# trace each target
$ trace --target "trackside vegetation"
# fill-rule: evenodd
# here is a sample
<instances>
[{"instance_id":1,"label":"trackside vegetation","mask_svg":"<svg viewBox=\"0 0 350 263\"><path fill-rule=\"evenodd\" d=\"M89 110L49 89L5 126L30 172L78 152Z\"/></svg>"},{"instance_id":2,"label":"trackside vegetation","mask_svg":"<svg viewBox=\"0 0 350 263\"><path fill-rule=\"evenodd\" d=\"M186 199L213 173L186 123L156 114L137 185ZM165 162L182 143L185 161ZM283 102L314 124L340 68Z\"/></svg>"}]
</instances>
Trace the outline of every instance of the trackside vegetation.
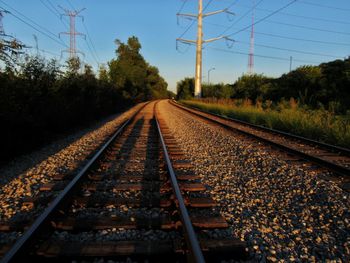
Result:
<instances>
[{"instance_id":1,"label":"trackside vegetation","mask_svg":"<svg viewBox=\"0 0 350 263\"><path fill-rule=\"evenodd\" d=\"M167 98L169 94L165 80L161 77L157 68L147 63L140 53L141 45L136 37L130 37L126 44L116 39L116 56L105 66L101 66L96 75L91 66L82 63L77 57L66 61L65 66L60 66L56 60L48 60L40 56L31 56L23 54L18 57L11 57L4 50L0 50L2 54L1 58L0 81L0 143L1 147L0 156L2 161L9 160L14 156L37 147L61 134L88 124L105 116L122 111L134 104L142 101L161 98Z\"/></svg>"},{"instance_id":2,"label":"trackside vegetation","mask_svg":"<svg viewBox=\"0 0 350 263\"><path fill-rule=\"evenodd\" d=\"M282 101L272 108L270 102L260 103L253 105L250 100L222 100L204 99L202 100L185 100L181 102L186 105L198 108L205 111L245 121L251 123L283 131L313 139L345 147L350 148L350 120L349 116L345 117L337 116L330 112L323 109L311 110L301 107L292 99L288 102Z\"/></svg>"},{"instance_id":3,"label":"trackside vegetation","mask_svg":"<svg viewBox=\"0 0 350 263\"><path fill-rule=\"evenodd\" d=\"M204 84L202 88L202 100L193 100L194 82L193 78L185 78L177 83L177 99L188 105L195 106L201 109L250 122L317 140L350 148L350 58L342 60L337 60L315 66L302 66L278 78L267 77L261 74L243 75L234 84Z\"/></svg>"}]
</instances>

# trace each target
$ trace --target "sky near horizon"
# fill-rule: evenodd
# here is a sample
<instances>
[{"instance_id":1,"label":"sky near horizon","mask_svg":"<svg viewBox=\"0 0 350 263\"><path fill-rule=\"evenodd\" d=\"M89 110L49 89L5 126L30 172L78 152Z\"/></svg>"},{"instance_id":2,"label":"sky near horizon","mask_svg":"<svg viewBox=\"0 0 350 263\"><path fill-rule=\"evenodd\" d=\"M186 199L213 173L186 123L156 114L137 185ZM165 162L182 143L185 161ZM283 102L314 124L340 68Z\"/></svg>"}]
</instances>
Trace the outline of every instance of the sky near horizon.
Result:
<instances>
[{"instance_id":1,"label":"sky near horizon","mask_svg":"<svg viewBox=\"0 0 350 263\"><path fill-rule=\"evenodd\" d=\"M97 68L98 63L106 63L115 57L115 39L119 39L125 43L130 36L138 37L142 46L141 53L149 63L159 68L160 73L168 83L170 90L175 91L177 82L185 77L194 77L195 46L178 43L178 50L176 46L176 38L180 37L192 40L196 39L196 21L181 17L177 18L176 13L197 13L198 0L36 0L0 0L0 8L11 11L2 18L5 33L16 37L29 46L35 47L34 34L37 36L40 53L46 57L60 59L60 54L69 44L69 36L63 35L59 38L59 33L68 31L68 17L60 18L59 12L64 12L60 7L79 10L85 8L81 13L84 19L76 18L76 30L87 35L85 39L77 35L77 48L85 54L84 61ZM219 82L232 83L247 70L250 35L250 26L252 22L252 6L255 1L255 21L254 72L276 77L289 71L291 56L293 69L302 65L316 65L320 63L350 56L350 0L296 0L203 0L203 4L206 8L204 13L211 12L229 7L229 12L235 12L234 16L225 13L204 17L204 39L229 35L235 42L220 40L205 44L203 50L203 81L208 82L208 72L210 68L210 82L215 83ZM66 52L60 62L64 63L68 55ZM273 14L278 10L290 3L288 7ZM36 49L32 48L29 53L36 54Z\"/></svg>"}]
</instances>

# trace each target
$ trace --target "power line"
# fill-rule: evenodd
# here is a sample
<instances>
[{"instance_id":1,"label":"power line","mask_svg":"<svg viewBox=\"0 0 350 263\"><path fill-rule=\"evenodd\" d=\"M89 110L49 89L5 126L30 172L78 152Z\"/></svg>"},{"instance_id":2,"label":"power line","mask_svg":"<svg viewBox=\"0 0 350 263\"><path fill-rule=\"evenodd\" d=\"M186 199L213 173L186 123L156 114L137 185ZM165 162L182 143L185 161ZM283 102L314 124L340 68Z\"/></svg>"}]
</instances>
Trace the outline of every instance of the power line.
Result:
<instances>
[{"instance_id":1,"label":"power line","mask_svg":"<svg viewBox=\"0 0 350 263\"><path fill-rule=\"evenodd\" d=\"M190 29L194 24L196 21L197 20L193 20L191 23L185 30L178 38L182 38ZM207 9L212 2L214 0L210 0L206 5L203 10L204 11Z\"/></svg>"},{"instance_id":2,"label":"power line","mask_svg":"<svg viewBox=\"0 0 350 263\"><path fill-rule=\"evenodd\" d=\"M227 53L238 54L246 56L250 54L248 53L237 51L228 50L219 48L211 47L205 47L212 50L213 50ZM279 57L277 56L271 56L254 54L254 57L257 57L271 59L285 61L290 61L290 58ZM302 63L306 63L319 64L322 62L309 61L305 60L293 59L293 61L301 62Z\"/></svg>"},{"instance_id":3,"label":"power line","mask_svg":"<svg viewBox=\"0 0 350 263\"><path fill-rule=\"evenodd\" d=\"M60 14L61 16L60 12L55 5L54 6L50 0L46 0L53 9L53 11L54 9L57 14L60 19Z\"/></svg>"},{"instance_id":4,"label":"power line","mask_svg":"<svg viewBox=\"0 0 350 263\"><path fill-rule=\"evenodd\" d=\"M0 0L1 4L2 3L14 11L21 16L25 18L23 19L16 15L11 12L9 13L21 21L34 29L39 32L47 36L51 39L52 39L56 42L61 44L62 45L64 45L63 41L61 40L58 42L59 41L53 38L58 36L46 28L37 23L30 18L25 15L9 5L4 2L5 1ZM52 34L53 37L50 36L46 33ZM28 20L30 22L25 21L24 19ZM47 33L43 32L45 30ZM40 29L36 28L39 27Z\"/></svg>"},{"instance_id":5,"label":"power line","mask_svg":"<svg viewBox=\"0 0 350 263\"><path fill-rule=\"evenodd\" d=\"M262 35L269 36L273 37L286 39L299 41L308 42L323 44L333 45L344 46L350 46L350 43L344 43L334 42L318 40L309 39L301 38L291 37L275 34L268 33L258 32L255 31L256 34L260 34Z\"/></svg>"},{"instance_id":6,"label":"power line","mask_svg":"<svg viewBox=\"0 0 350 263\"><path fill-rule=\"evenodd\" d=\"M274 37L284 39L299 41L303 42L307 42L323 44L329 45L348 46L350 46L350 43L346 43L334 42L318 40L301 38L285 36L283 35L269 33L258 31L260 32L255 31L256 35L257 34ZM206 24L218 27L225 27L226 29L226 26L220 24L208 22L206 22ZM243 30L247 32L249 31L247 30Z\"/></svg>"},{"instance_id":7,"label":"power line","mask_svg":"<svg viewBox=\"0 0 350 263\"><path fill-rule=\"evenodd\" d=\"M252 24L245 27L235 32L228 35L229 36L231 36L239 33L243 31L244 31L249 28L253 25L255 25L263 21L279 12L285 9L299 0L293 0L287 4L276 10L264 17L258 20Z\"/></svg>"},{"instance_id":8,"label":"power line","mask_svg":"<svg viewBox=\"0 0 350 263\"><path fill-rule=\"evenodd\" d=\"M8 13L10 14L22 22L38 32L46 36L57 43L63 46L68 47L68 46L54 38L43 31L37 28L31 24L24 20L18 16L10 12Z\"/></svg>"},{"instance_id":9,"label":"power line","mask_svg":"<svg viewBox=\"0 0 350 263\"><path fill-rule=\"evenodd\" d=\"M223 35L235 25L240 21L254 10L254 8L261 4L264 0L260 0L257 4L253 5L253 7L252 7L237 20L233 23L226 29L219 35Z\"/></svg>"},{"instance_id":10,"label":"power line","mask_svg":"<svg viewBox=\"0 0 350 263\"><path fill-rule=\"evenodd\" d=\"M57 16L57 15L53 9L44 2L44 0L40 0L41 3L52 13L56 16Z\"/></svg>"},{"instance_id":11,"label":"power line","mask_svg":"<svg viewBox=\"0 0 350 263\"><path fill-rule=\"evenodd\" d=\"M188 0L182 0L183 2L180 8L177 13L181 13L186 4Z\"/></svg>"},{"instance_id":12,"label":"power line","mask_svg":"<svg viewBox=\"0 0 350 263\"><path fill-rule=\"evenodd\" d=\"M258 46L266 48L278 50L285 51L293 52L303 54L313 55L318 56L329 57L336 58L338 59L343 57L340 56L336 56L322 53L318 53L306 51L292 49L284 48L273 46L262 44L257 44L255 43L256 46ZM249 45L249 43L248 42L240 41L235 41L235 42L247 45Z\"/></svg>"},{"instance_id":13,"label":"power line","mask_svg":"<svg viewBox=\"0 0 350 263\"><path fill-rule=\"evenodd\" d=\"M71 1L67 0L65 1L69 4L67 5L71 5L69 6L74 10L76 10Z\"/></svg>"},{"instance_id":14,"label":"power line","mask_svg":"<svg viewBox=\"0 0 350 263\"><path fill-rule=\"evenodd\" d=\"M312 20L316 21L320 21L324 22L342 24L346 25L350 24L350 22L337 20L321 18L317 17L313 17L301 15L298 15L286 12L280 12L279 14L287 16L296 17L304 19ZM269 9L260 8L256 8L256 10L266 12L273 12L273 10ZM239 6L250 8L249 6L244 5L240 4Z\"/></svg>"},{"instance_id":15,"label":"power line","mask_svg":"<svg viewBox=\"0 0 350 263\"><path fill-rule=\"evenodd\" d=\"M239 0L237 0L235 1L226 8L229 9L233 6L236 5Z\"/></svg>"},{"instance_id":16,"label":"power line","mask_svg":"<svg viewBox=\"0 0 350 263\"><path fill-rule=\"evenodd\" d=\"M83 25L84 27L89 40L92 47L92 50L88 44L88 46L89 49L94 59L98 66L100 64L99 62L98 55L96 51L96 49L93 43L92 38L91 38L87 27L84 22L83 20ZM88 43L88 41L86 42Z\"/></svg>"},{"instance_id":17,"label":"power line","mask_svg":"<svg viewBox=\"0 0 350 263\"><path fill-rule=\"evenodd\" d=\"M288 23L280 22L271 20L267 20L264 22L271 23L287 26L292 27L301 28L309 30L324 32L331 33L346 35L350 35L350 33L337 31L324 29L311 27L306 26L298 25Z\"/></svg>"},{"instance_id":18,"label":"power line","mask_svg":"<svg viewBox=\"0 0 350 263\"><path fill-rule=\"evenodd\" d=\"M350 11L350 9L339 7L331 6L315 3L302 0L298 1L302 4L308 5L321 7L324 8L337 10L344 11Z\"/></svg>"}]
</instances>

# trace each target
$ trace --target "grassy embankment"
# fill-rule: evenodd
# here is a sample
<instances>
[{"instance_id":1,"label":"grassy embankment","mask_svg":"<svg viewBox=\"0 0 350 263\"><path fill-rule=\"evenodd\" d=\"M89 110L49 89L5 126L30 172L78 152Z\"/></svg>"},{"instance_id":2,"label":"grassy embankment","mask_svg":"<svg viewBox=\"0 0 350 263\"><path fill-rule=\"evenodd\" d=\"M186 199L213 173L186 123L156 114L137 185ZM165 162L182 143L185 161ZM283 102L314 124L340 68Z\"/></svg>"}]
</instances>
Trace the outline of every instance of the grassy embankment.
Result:
<instances>
[{"instance_id":1,"label":"grassy embankment","mask_svg":"<svg viewBox=\"0 0 350 263\"><path fill-rule=\"evenodd\" d=\"M272 108L272 102L258 103L254 106L248 101L222 100L217 100L204 99L200 100L186 100L181 102L186 105L196 107L202 110L241 120L251 123L287 132L320 141L345 147L350 149L350 118L349 114L345 116L338 116L328 111L322 109L318 110L312 110L301 107L294 101L280 103Z\"/></svg>"}]
</instances>

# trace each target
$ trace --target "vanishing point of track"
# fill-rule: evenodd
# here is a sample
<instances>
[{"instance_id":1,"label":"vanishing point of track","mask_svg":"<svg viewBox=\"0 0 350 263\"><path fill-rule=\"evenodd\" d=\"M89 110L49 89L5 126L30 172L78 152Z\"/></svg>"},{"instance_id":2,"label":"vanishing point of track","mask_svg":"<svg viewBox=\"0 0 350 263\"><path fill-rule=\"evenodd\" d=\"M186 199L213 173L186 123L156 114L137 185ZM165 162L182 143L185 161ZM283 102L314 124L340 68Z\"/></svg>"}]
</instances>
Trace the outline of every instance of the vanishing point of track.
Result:
<instances>
[{"instance_id":1,"label":"vanishing point of track","mask_svg":"<svg viewBox=\"0 0 350 263\"><path fill-rule=\"evenodd\" d=\"M125 259L129 257L137 259L150 259L154 261L183 261L200 262L218 260L222 258L237 258L245 256L245 243L239 240L214 238L206 233L214 229L225 229L229 226L219 212L217 205L211 197L202 193L205 187L194 173L192 164L188 160L157 109L157 101L146 104L118 129L114 134L76 175L56 178L56 182L40 187L43 192L57 192L57 196L50 201L49 205L41 215L32 222L18 222L6 226L2 225L2 230L23 232L22 236L9 247L1 262L54 261L60 262L83 259ZM106 240L87 239L86 234L94 237L107 236ZM33 200L31 205L36 207L38 200ZM132 235L127 234L132 231Z\"/></svg>"}]
</instances>

